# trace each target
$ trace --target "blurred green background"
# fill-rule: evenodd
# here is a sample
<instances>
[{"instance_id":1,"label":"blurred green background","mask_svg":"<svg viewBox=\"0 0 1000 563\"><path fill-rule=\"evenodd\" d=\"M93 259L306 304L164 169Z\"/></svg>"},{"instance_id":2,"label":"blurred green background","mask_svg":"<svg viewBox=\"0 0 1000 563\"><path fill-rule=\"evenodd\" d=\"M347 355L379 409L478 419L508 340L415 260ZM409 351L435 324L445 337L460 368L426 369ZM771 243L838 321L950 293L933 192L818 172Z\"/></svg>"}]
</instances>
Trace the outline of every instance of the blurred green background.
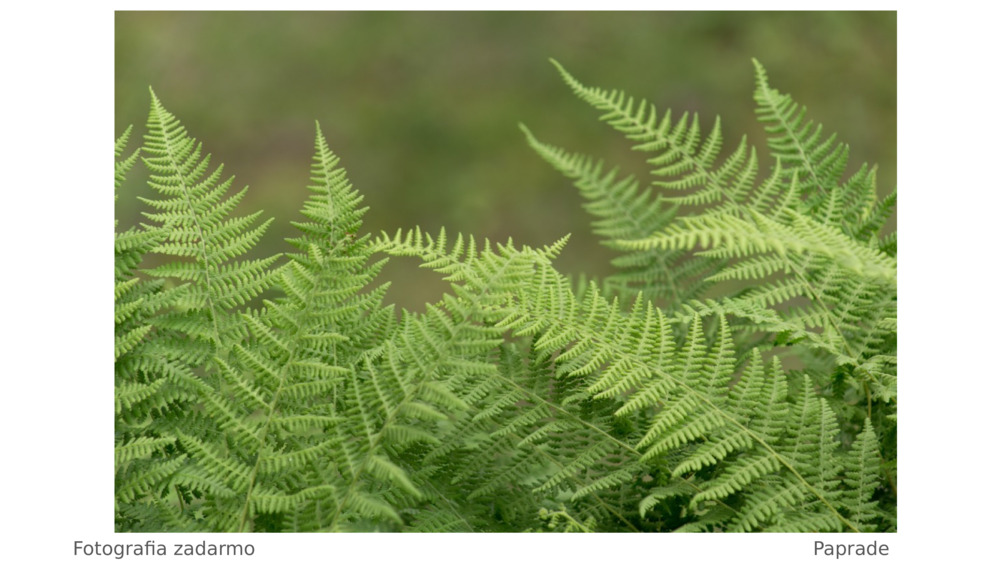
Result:
<instances>
[{"instance_id":1,"label":"blurred green background","mask_svg":"<svg viewBox=\"0 0 1000 563\"><path fill-rule=\"evenodd\" d=\"M896 183L896 13L885 12L117 12L116 16L115 135L131 124L143 130L152 85L161 101L236 179L236 186L251 185L241 211L263 210L277 219L262 243L264 255L290 250L284 241L306 195L316 119L369 209L363 231L375 233L418 226L435 233L439 228L523 244L545 245L570 232L574 235L557 264L566 273L606 274L611 253L595 242L575 188L527 147L517 123L526 123L540 140L597 156L644 178L642 162L621 136L597 120L598 113L571 94L547 59L555 58L586 85L623 89L664 109L699 112L704 126L720 114L728 153L745 133L760 150L766 148L763 133L754 117L752 56L766 65L772 85L808 107L810 116L851 146L850 173L863 162L878 163L880 191L889 192ZM380 277L394 282L388 299L413 310L438 299L444 287L435 275L417 268L417 261L397 260ZM121 229L142 220L136 196L150 194L138 166L121 191L116 210ZM765 157L761 174L773 163Z\"/></svg>"}]
</instances>

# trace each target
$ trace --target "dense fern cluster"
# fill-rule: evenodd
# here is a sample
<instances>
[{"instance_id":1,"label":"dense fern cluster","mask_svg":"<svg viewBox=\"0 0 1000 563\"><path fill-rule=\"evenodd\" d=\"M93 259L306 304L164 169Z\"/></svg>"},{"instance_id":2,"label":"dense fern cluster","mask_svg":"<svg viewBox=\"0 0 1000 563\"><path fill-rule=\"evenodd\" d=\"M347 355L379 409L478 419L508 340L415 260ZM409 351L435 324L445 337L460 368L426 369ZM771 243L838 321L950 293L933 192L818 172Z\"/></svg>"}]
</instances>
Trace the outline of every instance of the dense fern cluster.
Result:
<instances>
[{"instance_id":1,"label":"dense fern cluster","mask_svg":"<svg viewBox=\"0 0 1000 563\"><path fill-rule=\"evenodd\" d=\"M567 238L541 249L412 231L374 236L362 232L362 203L317 126L311 185L289 254L262 259L246 258L270 222L233 213L242 195L154 94L142 148L126 154L130 130L116 141L115 189L140 158L149 171L148 223L115 234L115 522L118 531L886 531L895 530L896 296L895 234L885 231L896 198L877 199L874 167L846 176L847 148L806 118L802 107L770 87L759 64L755 97L773 158L762 175L757 151L744 140L723 157L720 121L704 132L697 115L675 118L621 92L586 87L558 66L569 87L645 154L654 180L648 187L593 160L541 142L524 127L530 145L579 188L598 235L616 252L617 274L580 285L551 266ZM386 260L413 255L451 284L450 292L421 312L384 305L385 288L373 281ZM158 266L141 268L145 256L156 254Z\"/></svg>"}]
</instances>

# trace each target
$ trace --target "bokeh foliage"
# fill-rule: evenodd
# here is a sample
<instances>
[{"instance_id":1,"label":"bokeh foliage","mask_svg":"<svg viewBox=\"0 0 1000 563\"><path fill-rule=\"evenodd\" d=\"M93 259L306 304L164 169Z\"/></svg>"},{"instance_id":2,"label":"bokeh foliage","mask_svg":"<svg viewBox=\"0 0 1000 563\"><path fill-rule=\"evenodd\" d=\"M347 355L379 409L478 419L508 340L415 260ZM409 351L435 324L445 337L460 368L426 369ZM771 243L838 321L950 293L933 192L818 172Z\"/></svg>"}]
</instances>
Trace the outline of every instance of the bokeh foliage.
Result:
<instances>
[{"instance_id":1,"label":"bokeh foliage","mask_svg":"<svg viewBox=\"0 0 1000 563\"><path fill-rule=\"evenodd\" d=\"M837 131L852 149L849 171L864 162L879 163L879 186L887 193L896 183L896 14L891 12L322 12L120 12L116 14L115 135L131 124L141 125L149 106L150 85L240 185L251 185L242 207L279 219L257 250L267 254L290 249L283 238L293 236L289 222L305 197L315 119L319 121L369 207L366 229L391 231L418 225L433 233L443 225L449 230L542 247L571 231L573 238L560 259L561 271L605 274L609 254L595 242L576 190L529 149L516 125L523 121L548 142L616 162L639 162L624 142L596 120L592 110L571 96L547 60L552 56L588 84L619 86L664 108L699 112L703 121L722 115L727 153L745 131L758 149L766 146L753 113L751 56L766 64L774 87L791 92L808 108L810 117ZM383 277L395 280L389 299L412 309L439 298L441 287L434 276L418 270L388 268ZM123 228L140 221L135 197L122 198L116 213ZM121 191L145 195L142 176L137 173Z\"/></svg>"}]
</instances>

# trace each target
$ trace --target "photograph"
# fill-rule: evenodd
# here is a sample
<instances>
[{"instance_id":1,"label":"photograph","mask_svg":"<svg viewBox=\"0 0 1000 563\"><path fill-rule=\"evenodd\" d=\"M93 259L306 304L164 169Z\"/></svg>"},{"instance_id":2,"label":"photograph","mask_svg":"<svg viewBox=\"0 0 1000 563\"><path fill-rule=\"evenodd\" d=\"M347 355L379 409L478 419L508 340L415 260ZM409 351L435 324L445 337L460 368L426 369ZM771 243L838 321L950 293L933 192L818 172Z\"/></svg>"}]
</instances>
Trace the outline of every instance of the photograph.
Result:
<instances>
[{"instance_id":1,"label":"photograph","mask_svg":"<svg viewBox=\"0 0 1000 563\"><path fill-rule=\"evenodd\" d=\"M897 531L897 14L893 11L323 11L116 11L114 15L114 500L92 516L115 532L113 543L81 542L77 555L105 555L115 541L134 557L150 547L128 533L307 532L555 533L714 532L814 534L802 541L802 557L878 556ZM179 555L252 556L254 536L200 536ZM868 533L862 543L826 533Z\"/></svg>"}]
</instances>

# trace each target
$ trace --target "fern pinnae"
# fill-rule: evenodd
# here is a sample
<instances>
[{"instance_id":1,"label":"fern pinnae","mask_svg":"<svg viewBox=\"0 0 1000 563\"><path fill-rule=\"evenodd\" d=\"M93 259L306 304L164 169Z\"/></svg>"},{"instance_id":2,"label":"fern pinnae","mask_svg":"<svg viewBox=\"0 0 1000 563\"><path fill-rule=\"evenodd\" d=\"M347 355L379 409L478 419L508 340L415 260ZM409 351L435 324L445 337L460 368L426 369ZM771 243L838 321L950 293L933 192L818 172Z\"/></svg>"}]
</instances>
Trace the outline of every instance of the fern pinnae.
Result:
<instances>
[{"instance_id":1,"label":"fern pinnae","mask_svg":"<svg viewBox=\"0 0 1000 563\"><path fill-rule=\"evenodd\" d=\"M153 324L156 314L169 302L161 281L135 278L137 268L148 252L163 240L164 232L131 228L124 232L118 232L116 220L115 249L115 509L116 529L133 529L142 520L134 516L151 510L157 489L164 487L185 460L183 455L171 457L168 453L177 443L176 437L171 434L174 424L159 420L157 414L179 410L194 398L184 384L190 380L190 371L174 357L162 354L155 340L160 336ZM128 172L138 160L141 149L137 149L127 157L121 158L132 130L130 126L115 142L115 199Z\"/></svg>"},{"instance_id":2,"label":"fern pinnae","mask_svg":"<svg viewBox=\"0 0 1000 563\"><path fill-rule=\"evenodd\" d=\"M344 169L339 166L339 159L331 150L320 128L320 124L316 122L315 146L311 172L310 197L304 205L302 212L312 222L292 222L303 234L298 238L290 239L291 243L304 251L307 247L307 240L322 248L335 248L340 245L349 244L361 244L356 235L362 224L362 217L369 208L359 206L363 198L353 189Z\"/></svg>"},{"instance_id":3,"label":"fern pinnae","mask_svg":"<svg viewBox=\"0 0 1000 563\"><path fill-rule=\"evenodd\" d=\"M593 225L595 234L603 237L602 243L618 251L624 250L615 242L620 239L636 239L645 237L664 228L673 220L674 210L663 205L663 200L654 196L650 188L640 190L638 182L633 176L618 180L617 170L604 172L601 163L583 155L571 154L564 150L538 141L523 123L521 127L531 147L558 170L572 180L581 193L589 201L583 206L595 218ZM662 297L671 302L680 302L696 294L698 284L692 283L687 271L674 267L681 253L674 255L657 252L632 251L616 258L611 263L621 271L608 280L625 291L635 291L634 286L642 287L646 294L655 298ZM691 287L693 291L682 293L680 287Z\"/></svg>"},{"instance_id":4,"label":"fern pinnae","mask_svg":"<svg viewBox=\"0 0 1000 563\"><path fill-rule=\"evenodd\" d=\"M202 402L228 440L240 445L243 452L239 459L222 462L226 455L216 445L195 436L181 438L185 448L197 453L180 481L205 492L209 501L220 507L220 517L211 521L218 529L240 531L251 529L258 510L278 513L303 501L335 493L329 486L307 486L301 490L288 479L289 471L300 470L329 452L336 441L312 436L312 430L343 424L342 418L325 414L322 397L339 386L348 368L327 364L333 352L323 344L342 341L336 333L330 338L331 318L350 306L354 292L348 292L347 299L327 298L332 288L349 284L359 287L371 279L359 274L359 262L344 262L339 255L352 249L338 247L322 252L305 242L302 253L289 266L278 271L280 286L287 297L267 303L266 314L244 314L239 318L255 347L236 342L215 354L217 385L199 384ZM328 188L333 205L343 205L346 200L333 191L344 186L337 184ZM356 316L368 316L368 312L355 311ZM313 216L314 220L323 221L327 216ZM317 141L318 153L323 143Z\"/></svg>"},{"instance_id":5,"label":"fern pinnae","mask_svg":"<svg viewBox=\"0 0 1000 563\"><path fill-rule=\"evenodd\" d=\"M884 283L895 284L896 278L895 260L854 241L839 231L810 220L795 211L787 210L783 212L784 224L751 209L747 211L746 218L725 214L705 214L695 217L683 218L681 222L645 239L620 241L621 246L642 250L659 247L668 250L687 249L719 249L725 256L738 258L765 253L773 253L785 260L789 254L813 253L829 258L839 267ZM784 269L795 269L794 263L789 261Z\"/></svg>"},{"instance_id":6,"label":"fern pinnae","mask_svg":"<svg viewBox=\"0 0 1000 563\"><path fill-rule=\"evenodd\" d=\"M847 147L842 144L834 146L835 134L820 142L823 125L814 125L812 121L802 124L806 110L791 100L790 96L783 95L769 86L766 71L757 59L753 59L757 87L754 96L758 104L757 113L771 135L769 146L788 163L793 163L806 172L803 182L804 192L813 199L832 190L832 185L843 171L847 161Z\"/></svg>"},{"instance_id":7,"label":"fern pinnae","mask_svg":"<svg viewBox=\"0 0 1000 563\"><path fill-rule=\"evenodd\" d=\"M862 242L867 242L872 232L882 228L895 201L894 193L880 202L877 197L876 176L877 166L862 165L856 173L841 183L841 177L846 169L849 150L846 144L835 143L836 134L822 140L822 126L809 121L804 124L806 110L793 101L789 95L780 93L770 87L766 72L761 64L754 58L756 86L754 97L758 105L756 112L769 135L768 144L775 156L791 166L785 175L801 175L801 190L806 200L797 207L804 212L825 208L834 210L829 222L836 225L846 234Z\"/></svg>"},{"instance_id":8,"label":"fern pinnae","mask_svg":"<svg viewBox=\"0 0 1000 563\"><path fill-rule=\"evenodd\" d=\"M793 462L777 451L769 441L748 427L731 413L719 406L716 401L695 388L685 380L681 379L657 366L649 366L653 373L693 398L707 411L702 418L693 419L688 430L676 430L675 437L665 437L666 442L657 442L666 445L671 443L681 444L722 424L746 435L755 443L760 445L772 461L767 463L769 467L776 467L775 463L787 469L799 485L832 512L839 513L822 492L811 484L809 480L799 473ZM634 352L622 346L620 342L609 341L609 335L601 331L583 324L578 329L584 332L577 339L599 346L610 346L615 347L619 356L632 356ZM635 356L635 364L642 364L644 360ZM543 312L536 310L532 316L544 316ZM854 528L851 524L845 521L845 527ZM692 346L696 345L697 340L692 337ZM647 438L647 443L652 443L652 438ZM658 452L660 448L655 448L651 451Z\"/></svg>"},{"instance_id":9,"label":"fern pinnae","mask_svg":"<svg viewBox=\"0 0 1000 563\"><path fill-rule=\"evenodd\" d=\"M688 124L688 113L673 122L670 111L665 112L657 126L657 114L654 106L643 101L634 109L634 99L620 91L608 91L595 87L585 87L558 63L552 62L576 95L606 114L600 118L635 142L635 149L646 152L661 152L647 160L654 168L652 173L656 176L675 179L654 181L655 185L668 189L686 190L696 188L708 190L696 199L699 203L733 198L725 189L727 181L734 176L743 177L739 185L745 184L747 174L755 175L756 158L748 157L745 142L720 166L713 170L721 145L721 121L717 119L707 139L702 142L697 115Z\"/></svg>"},{"instance_id":10,"label":"fern pinnae","mask_svg":"<svg viewBox=\"0 0 1000 563\"><path fill-rule=\"evenodd\" d=\"M844 504L852 520L861 523L862 531L873 531L869 521L874 520L878 517L877 502L870 500L879 484L882 461L878 448L878 441L870 419L865 419L863 432L855 441L846 462L845 479L849 488L844 500Z\"/></svg>"},{"instance_id":11,"label":"fern pinnae","mask_svg":"<svg viewBox=\"0 0 1000 563\"><path fill-rule=\"evenodd\" d=\"M544 482L539 484L538 493L560 485L567 479L576 479L575 475L586 465L591 465L594 461L576 454L564 464L535 444L551 432L559 432L566 429L565 423L555 422L544 422L540 419L550 410L565 412L565 407L554 404L501 373L494 372L489 377L505 384L505 389L518 391L510 396L510 401L527 399L537 406L532 409L524 409L491 435L496 439L510 435L519 441L519 448L531 448L532 453L562 468L560 472L554 473ZM440 243L441 238L422 237L416 231L404 237L400 234L385 243L402 248L390 251L422 254L427 264L434 264L436 270L448 273L453 280L461 279L466 284L483 277L476 266L478 260L454 250L448 250L446 246ZM509 247L500 247L505 252L496 254L483 252L480 257L493 265L487 270L494 281L490 284L474 283L473 287L488 289L489 285L504 288L503 276L497 276L504 270L495 270L506 261L498 259L509 252ZM478 413L472 421L483 423L502 413L506 408L502 405L494 405ZM536 259L545 253L522 251L512 254L507 260L519 262L523 259L528 259L527 265L533 265ZM475 496L488 495L495 491L498 484L488 482L471 493ZM532 467L536 462L522 455L517 462L523 471ZM548 335L550 341L559 340L559 336L555 333ZM533 431L516 429L523 427L537 428ZM599 486L612 485L612 479ZM515 270L509 275L523 276ZM574 426L582 423L574 418ZM505 466L508 472L514 468ZM422 238L424 243L415 244ZM512 401L505 404L513 407ZM500 305L500 311L507 306Z\"/></svg>"},{"instance_id":12,"label":"fern pinnae","mask_svg":"<svg viewBox=\"0 0 1000 563\"><path fill-rule=\"evenodd\" d=\"M750 280L768 276L779 270L798 279L793 292L788 284L774 298L764 298L770 307L803 294L813 301L817 314L827 306L816 299L821 292L813 284L811 271L797 266L793 256L809 251L830 258L847 271L870 276L875 284L895 284L895 263L880 252L874 252L850 239L857 233L850 228L851 217L865 216L873 198L873 177L859 172L840 188L835 181L844 168L845 155L832 145L833 140L818 141L817 128L797 122L780 112L797 111L785 97L780 105L768 87L758 64L758 100L764 107L760 111L763 119L773 121L787 118L784 133L788 138L772 142L778 162L770 178L757 189L751 190L756 168L755 152L747 154L743 143L717 170L717 183L703 183L710 175L703 164L699 169L697 161L713 156L714 140L701 153L693 154L700 134L684 115L671 130L666 118L658 128L645 104L636 105L623 93L584 87L560 67L560 72L576 94L606 112L605 117L628 138L648 140L640 149L658 150L668 146L673 148L649 161L655 166L671 163L659 170L669 175L680 175L678 188L701 188L677 201L682 204L711 204L709 211L675 221L648 236L618 239L614 245L631 251L651 253L658 249L660 256L692 249L703 259L737 258L723 273L708 271L709 280L717 282L730 277ZM843 238L803 214L815 209L828 210L820 222L835 224L837 229L847 229ZM805 158L814 165L803 184L796 167ZM826 185L833 186L818 200L813 187L821 175ZM846 214L837 210L845 197L852 201ZM836 322L832 319L821 324L835 331ZM753 260L767 266L764 271L751 264ZM723 200L712 194L716 191L727 194ZM802 204L799 194L804 194L809 202ZM717 127L708 137L715 140ZM889 208L888 204L878 207L879 211ZM736 183L735 190L724 185Z\"/></svg>"},{"instance_id":13,"label":"fern pinnae","mask_svg":"<svg viewBox=\"0 0 1000 563\"><path fill-rule=\"evenodd\" d=\"M338 358L347 365L330 365L330 359L339 357L334 350L348 339L334 328L344 322L355 325L378 319L379 315L360 308L355 293L376 275L377 268L365 271L365 263L371 252L353 237L347 237L359 228L364 210L357 205L361 200L351 187L317 124L311 195L302 212L311 221L296 224L304 235L291 241L300 249L281 279L287 297L271 305L271 319L284 334L283 338L259 322L247 321L257 328L258 336L279 347L285 359L278 370L265 370L278 383L267 411L267 419L260 432L259 450L263 451L271 424L277 429L298 429L297 434L305 438L316 428L335 429L335 438L305 440L299 437L291 451L258 456L253 471L276 472L298 467L334 453L343 435L339 432L341 425L357 423L352 413L365 414L364 402L357 402L340 414L324 406L324 398L339 388L356 389L354 366L361 358L349 356ZM326 485L308 489L312 499L335 495L342 510L350 500L351 490ZM269 503L260 503L248 489L242 509L241 527L246 525L255 505L275 510L280 504L272 492ZM302 415L279 413L279 401L293 399ZM349 462L355 483L366 469ZM244 360L266 368L264 357L255 360L244 352ZM369 463L366 470L378 470L383 478L392 477L384 472L385 465L376 466ZM290 493L292 500L302 495L302 491Z\"/></svg>"},{"instance_id":14,"label":"fern pinnae","mask_svg":"<svg viewBox=\"0 0 1000 563\"><path fill-rule=\"evenodd\" d=\"M232 183L232 178L222 181L222 166L207 174L211 157L202 157L201 146L163 105L151 89L151 104L145 139L143 160L150 172L149 185L163 197L144 200L159 212L144 214L170 235L154 251L181 259L149 270L150 274L159 277L177 277L195 284L185 289L195 309L186 314L204 314L211 329L207 333L214 348L220 350L237 339L238 322L231 312L232 308L247 303L269 285L271 275L268 269L279 257L250 260L235 260L250 249L264 233L271 219L251 228L260 213L242 217L228 217L245 192L246 188L223 200ZM192 336L199 338L206 333L194 332Z\"/></svg>"}]
</instances>

